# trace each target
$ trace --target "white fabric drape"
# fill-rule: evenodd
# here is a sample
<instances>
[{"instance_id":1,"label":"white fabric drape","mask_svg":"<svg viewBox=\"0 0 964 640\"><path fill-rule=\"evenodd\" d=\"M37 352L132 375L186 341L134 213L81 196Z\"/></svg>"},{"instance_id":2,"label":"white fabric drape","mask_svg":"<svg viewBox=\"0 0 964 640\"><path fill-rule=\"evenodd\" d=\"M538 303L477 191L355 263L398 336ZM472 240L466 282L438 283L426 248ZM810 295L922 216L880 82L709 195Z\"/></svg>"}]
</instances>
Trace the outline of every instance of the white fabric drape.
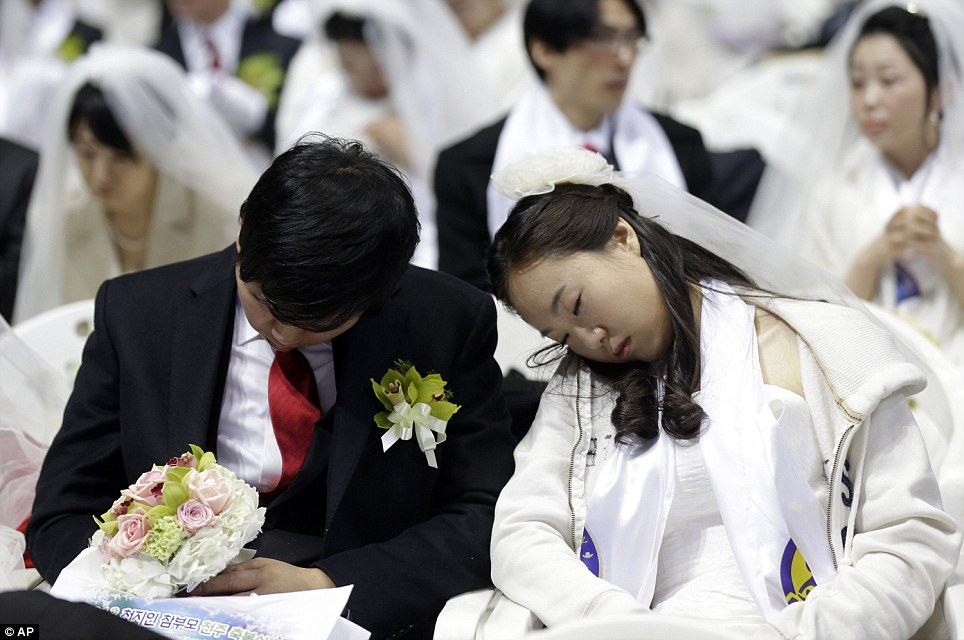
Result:
<instances>
[{"instance_id":1,"label":"white fabric drape","mask_svg":"<svg viewBox=\"0 0 964 640\"><path fill-rule=\"evenodd\" d=\"M59 428L62 414L69 392L69 383L65 374L55 370L47 364L19 339L8 324L0 316L0 449L4 453L0 457L0 577L6 577L9 571L23 567L24 536L16 530L30 514L35 493L35 486L46 450ZM13 586L0 583L0 589Z\"/></svg>"}]
</instances>

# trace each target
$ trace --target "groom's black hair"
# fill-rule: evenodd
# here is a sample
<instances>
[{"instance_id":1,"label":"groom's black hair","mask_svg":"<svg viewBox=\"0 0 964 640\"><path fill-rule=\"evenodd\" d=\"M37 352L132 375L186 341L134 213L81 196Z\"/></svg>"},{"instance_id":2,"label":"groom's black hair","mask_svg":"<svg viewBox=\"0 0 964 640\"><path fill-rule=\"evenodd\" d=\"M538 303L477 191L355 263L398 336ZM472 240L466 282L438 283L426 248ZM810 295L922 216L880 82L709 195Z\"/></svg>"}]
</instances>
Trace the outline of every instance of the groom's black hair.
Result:
<instances>
[{"instance_id":1,"label":"groom's black hair","mask_svg":"<svg viewBox=\"0 0 964 640\"><path fill-rule=\"evenodd\" d=\"M281 322L312 331L326 331L338 327L356 315L377 311L396 287L413 254L419 239L419 222L411 190L396 168L363 149L359 142L314 134L302 138L298 143L277 157L262 175L241 208L238 265L241 281L259 284L262 303Z\"/></svg>"}]
</instances>

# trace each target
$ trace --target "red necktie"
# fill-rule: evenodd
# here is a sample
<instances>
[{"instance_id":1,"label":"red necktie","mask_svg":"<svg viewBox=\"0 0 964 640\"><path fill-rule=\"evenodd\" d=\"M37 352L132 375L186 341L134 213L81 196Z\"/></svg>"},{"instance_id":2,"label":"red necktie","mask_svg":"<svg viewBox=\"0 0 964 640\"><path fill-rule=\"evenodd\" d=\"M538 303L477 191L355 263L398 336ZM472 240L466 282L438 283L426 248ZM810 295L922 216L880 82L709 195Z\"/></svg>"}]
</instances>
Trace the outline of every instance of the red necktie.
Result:
<instances>
[{"instance_id":1,"label":"red necktie","mask_svg":"<svg viewBox=\"0 0 964 640\"><path fill-rule=\"evenodd\" d=\"M221 70L221 63L219 54L217 48L214 43L210 38L205 38L206 45L209 51L210 57L210 65L213 70Z\"/></svg>"},{"instance_id":2,"label":"red necktie","mask_svg":"<svg viewBox=\"0 0 964 640\"><path fill-rule=\"evenodd\" d=\"M277 352L269 373L268 388L269 412L282 459L282 473L278 485L271 493L277 493L287 487L301 467L312 439L314 427L322 416L316 382L310 365L304 355L297 349L285 352Z\"/></svg>"},{"instance_id":3,"label":"red necktie","mask_svg":"<svg viewBox=\"0 0 964 640\"><path fill-rule=\"evenodd\" d=\"M593 152L598 153L598 149L593 145L592 144L587 142L583 144L583 148L589 151Z\"/></svg>"}]
</instances>

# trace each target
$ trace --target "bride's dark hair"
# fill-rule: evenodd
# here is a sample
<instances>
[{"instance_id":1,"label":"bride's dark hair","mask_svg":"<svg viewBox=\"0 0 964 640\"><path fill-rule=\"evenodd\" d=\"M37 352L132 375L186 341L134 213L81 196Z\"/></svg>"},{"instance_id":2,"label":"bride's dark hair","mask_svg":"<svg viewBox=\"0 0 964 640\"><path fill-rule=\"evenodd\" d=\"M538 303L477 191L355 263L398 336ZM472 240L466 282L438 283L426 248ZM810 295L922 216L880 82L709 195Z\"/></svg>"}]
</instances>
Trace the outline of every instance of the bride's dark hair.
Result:
<instances>
[{"instance_id":1,"label":"bride's dark hair","mask_svg":"<svg viewBox=\"0 0 964 640\"><path fill-rule=\"evenodd\" d=\"M620 439L633 434L646 438L657 437L662 409L662 429L673 438L688 439L697 437L705 413L691 397L699 382L700 345L695 313L691 299L692 287L707 279L748 287L754 286L743 272L725 260L691 241L673 234L652 219L638 214L630 194L610 183L598 186L562 184L549 193L525 197L514 206L505 223L496 234L487 256L487 269L493 293L503 303L514 309L507 287L511 274L550 257L563 257L582 252L602 251L613 236L618 220L623 219L631 225L639 240L641 255L647 263L670 311L674 338L664 362L642 362L623 364L599 363L582 358L588 367L602 376L618 392L612 419ZM661 381L665 386L661 399L658 391ZM557 350L556 358L565 354Z\"/></svg>"}]
</instances>

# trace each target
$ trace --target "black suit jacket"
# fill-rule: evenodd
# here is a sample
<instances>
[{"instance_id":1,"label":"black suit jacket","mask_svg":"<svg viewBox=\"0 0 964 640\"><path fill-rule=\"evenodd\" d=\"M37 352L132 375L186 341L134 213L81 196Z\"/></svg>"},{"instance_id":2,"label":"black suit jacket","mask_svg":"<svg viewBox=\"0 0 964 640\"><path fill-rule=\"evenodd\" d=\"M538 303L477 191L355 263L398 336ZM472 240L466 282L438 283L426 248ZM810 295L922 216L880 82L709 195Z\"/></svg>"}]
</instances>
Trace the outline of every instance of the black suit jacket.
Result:
<instances>
[{"instance_id":1,"label":"black suit jacket","mask_svg":"<svg viewBox=\"0 0 964 640\"><path fill-rule=\"evenodd\" d=\"M266 53L276 55L278 63L285 74L300 45L300 41L276 32L270 22L270 18L252 18L245 25L241 41L239 56L239 62L252 55ZM186 61L176 24L176 21L166 28L157 44L156 49L172 57L177 63L186 69ZM267 146L273 156L276 136L275 121L277 110L277 101L283 86L283 82L269 100L269 107L264 123L254 137Z\"/></svg>"},{"instance_id":2,"label":"black suit jacket","mask_svg":"<svg viewBox=\"0 0 964 640\"><path fill-rule=\"evenodd\" d=\"M490 243L488 227L486 192L494 161L497 146L506 120L502 119L442 151L437 161L434 186L436 195L439 254L439 269L485 290L489 289L484 263L485 253ZM715 204L713 173L709 155L704 146L699 132L666 116L654 113L653 115L665 132L673 148L690 193Z\"/></svg>"},{"instance_id":3,"label":"black suit jacket","mask_svg":"<svg viewBox=\"0 0 964 640\"><path fill-rule=\"evenodd\" d=\"M322 568L337 585L355 584L349 603L351 618L381 638L437 616L447 597L489 584L489 541L495 500L512 471L510 424L500 391L501 373L492 357L496 340L495 310L490 298L446 275L410 267L387 305L376 316L366 317L332 343L338 400L324 420L331 420L330 452L319 452L322 427L317 425L303 468L291 485L268 506L265 530L257 544L261 555ZM234 247L219 253L106 281L97 294L94 325L61 428L45 460L27 534L29 551L42 575L50 582L86 545L95 528L91 515L106 512L121 490L154 464L181 453L193 442L214 451L235 312ZM430 468L414 440L399 442L383 453L374 415L383 409L373 394L370 378L379 379L398 357L409 360L422 372L441 372L462 408L448 423L448 440L437 448L439 470Z\"/></svg>"},{"instance_id":4,"label":"black suit jacket","mask_svg":"<svg viewBox=\"0 0 964 640\"><path fill-rule=\"evenodd\" d=\"M0 139L0 314L10 322L17 286L21 249L28 205L38 165L38 153L5 139Z\"/></svg>"}]
</instances>

